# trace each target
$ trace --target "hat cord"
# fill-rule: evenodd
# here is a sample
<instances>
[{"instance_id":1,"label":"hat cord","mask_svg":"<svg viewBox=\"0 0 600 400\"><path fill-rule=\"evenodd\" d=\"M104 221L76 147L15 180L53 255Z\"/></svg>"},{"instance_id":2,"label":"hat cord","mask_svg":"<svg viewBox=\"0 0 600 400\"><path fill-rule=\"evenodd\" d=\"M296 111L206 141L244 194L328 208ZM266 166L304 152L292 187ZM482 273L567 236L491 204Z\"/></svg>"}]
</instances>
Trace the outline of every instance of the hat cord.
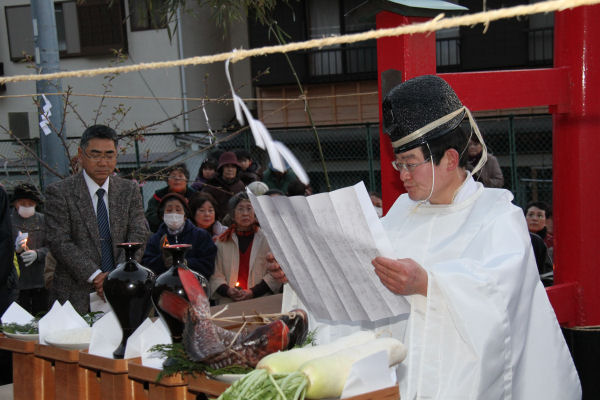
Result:
<instances>
[{"instance_id":1,"label":"hat cord","mask_svg":"<svg viewBox=\"0 0 600 400\"><path fill-rule=\"evenodd\" d=\"M392 141L392 146L394 149L400 147L417 139L431 131L436 128L446 123L451 120L465 110L467 108L463 106L455 111L444 116L420 128L408 135L393 142Z\"/></svg>"},{"instance_id":2,"label":"hat cord","mask_svg":"<svg viewBox=\"0 0 600 400\"><path fill-rule=\"evenodd\" d=\"M471 173L474 174L481 169L487 160L487 148L480 131L469 109L465 106L464 106L428 124L404 137L392 142L392 146L394 149L402 146L420 137L451 120L462 112L465 111L468 117L470 125L482 145L482 155L479 161Z\"/></svg>"}]
</instances>

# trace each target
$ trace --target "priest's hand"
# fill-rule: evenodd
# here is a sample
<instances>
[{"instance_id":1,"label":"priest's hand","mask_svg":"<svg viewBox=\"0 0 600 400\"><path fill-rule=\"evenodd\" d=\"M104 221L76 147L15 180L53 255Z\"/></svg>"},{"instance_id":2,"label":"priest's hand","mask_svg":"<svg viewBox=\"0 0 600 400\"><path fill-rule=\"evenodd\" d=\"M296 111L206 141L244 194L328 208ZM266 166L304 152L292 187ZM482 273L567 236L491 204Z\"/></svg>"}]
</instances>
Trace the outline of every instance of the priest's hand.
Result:
<instances>
[{"instance_id":1,"label":"priest's hand","mask_svg":"<svg viewBox=\"0 0 600 400\"><path fill-rule=\"evenodd\" d=\"M424 268L410 258L402 259L392 259L384 257L376 257L372 262L376 273L384 285L392 292L396 294L405 295L420 294L427 297L428 275Z\"/></svg>"},{"instance_id":2,"label":"priest's hand","mask_svg":"<svg viewBox=\"0 0 600 400\"><path fill-rule=\"evenodd\" d=\"M287 278L285 274L276 260L272 253L268 253L266 257L267 261L267 269L271 276L279 282L282 283L286 283L288 282Z\"/></svg>"}]
</instances>

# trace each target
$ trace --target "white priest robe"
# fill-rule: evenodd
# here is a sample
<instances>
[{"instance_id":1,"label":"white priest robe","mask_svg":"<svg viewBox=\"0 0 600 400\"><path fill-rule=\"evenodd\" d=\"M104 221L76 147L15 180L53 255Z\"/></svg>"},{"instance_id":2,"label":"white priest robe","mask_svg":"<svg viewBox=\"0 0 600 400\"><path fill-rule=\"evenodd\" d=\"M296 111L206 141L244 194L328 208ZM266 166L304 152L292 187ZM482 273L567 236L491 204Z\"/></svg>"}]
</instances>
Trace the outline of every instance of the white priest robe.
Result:
<instances>
[{"instance_id":1,"label":"white priest robe","mask_svg":"<svg viewBox=\"0 0 600 400\"><path fill-rule=\"evenodd\" d=\"M399 370L401 399L469 399L568 400L581 398L581 389L578 376L555 315L539 278L530 240L522 210L511 203L512 193L503 189L486 189L469 176L450 205L417 204L405 194L398 199L382 221L398 258L412 258L427 270L428 276L428 296L415 295L407 297L411 303L411 313L407 321L383 321L361 326L389 332L402 339L408 347L407 358ZM359 328L356 324L351 325L317 320L317 329L331 339Z\"/></svg>"},{"instance_id":2,"label":"white priest robe","mask_svg":"<svg viewBox=\"0 0 600 400\"><path fill-rule=\"evenodd\" d=\"M469 176L451 205L418 204L405 195L400 196L382 222L400 258L413 258L428 271L428 296L411 295L411 311L404 339L408 348L407 373L401 382L402 399L581 399L581 389L578 376L555 315L539 278L530 239L522 210L511 203L512 193L502 189L486 189Z\"/></svg>"}]
</instances>

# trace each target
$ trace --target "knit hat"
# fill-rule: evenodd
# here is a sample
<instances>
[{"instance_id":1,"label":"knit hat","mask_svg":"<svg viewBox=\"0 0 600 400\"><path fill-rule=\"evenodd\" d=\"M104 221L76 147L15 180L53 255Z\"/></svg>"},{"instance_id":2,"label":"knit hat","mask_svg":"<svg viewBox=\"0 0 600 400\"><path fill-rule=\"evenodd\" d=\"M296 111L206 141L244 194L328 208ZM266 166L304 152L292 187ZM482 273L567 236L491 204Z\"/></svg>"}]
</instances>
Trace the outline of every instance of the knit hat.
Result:
<instances>
[{"instance_id":1,"label":"knit hat","mask_svg":"<svg viewBox=\"0 0 600 400\"><path fill-rule=\"evenodd\" d=\"M411 79L396 86L386 96L382 104L382 108L384 131L390 136L395 154L410 150L453 131L461 122L466 114L463 105L454 91L442 78L431 75L425 75Z\"/></svg>"},{"instance_id":2,"label":"knit hat","mask_svg":"<svg viewBox=\"0 0 600 400\"><path fill-rule=\"evenodd\" d=\"M37 189L33 184L28 183L24 183L15 187L12 199L13 202L19 199L29 199L35 201L38 205L42 203L41 195Z\"/></svg>"}]
</instances>

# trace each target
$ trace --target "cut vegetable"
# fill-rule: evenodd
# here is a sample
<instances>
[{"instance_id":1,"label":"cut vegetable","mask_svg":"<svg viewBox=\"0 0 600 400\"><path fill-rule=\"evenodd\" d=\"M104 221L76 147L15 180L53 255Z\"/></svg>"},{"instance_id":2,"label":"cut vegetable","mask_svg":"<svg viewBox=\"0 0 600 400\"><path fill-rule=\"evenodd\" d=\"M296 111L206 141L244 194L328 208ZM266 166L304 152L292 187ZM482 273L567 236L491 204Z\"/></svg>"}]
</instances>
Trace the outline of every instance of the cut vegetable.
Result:
<instances>
[{"instance_id":1,"label":"cut vegetable","mask_svg":"<svg viewBox=\"0 0 600 400\"><path fill-rule=\"evenodd\" d=\"M360 331L338 339L328 344L315 346L309 346L301 348L296 348L286 351L282 351L268 355L259 361L256 367L258 369L265 369L271 373L276 374L289 373L297 371L303 364L313 359L323 357L348 348L354 346L374 341L377 337L373 331Z\"/></svg>"},{"instance_id":2,"label":"cut vegetable","mask_svg":"<svg viewBox=\"0 0 600 400\"><path fill-rule=\"evenodd\" d=\"M300 367L299 371L306 375L309 381L306 397L312 399L318 399L341 396L344 387L352 366L355 362L372 354L385 350L388 355L388 365L392 366L402 361L406 356L406 348L399 340L392 338L380 338L366 343L341 350L335 353L311 360L307 362Z\"/></svg>"}]
</instances>

